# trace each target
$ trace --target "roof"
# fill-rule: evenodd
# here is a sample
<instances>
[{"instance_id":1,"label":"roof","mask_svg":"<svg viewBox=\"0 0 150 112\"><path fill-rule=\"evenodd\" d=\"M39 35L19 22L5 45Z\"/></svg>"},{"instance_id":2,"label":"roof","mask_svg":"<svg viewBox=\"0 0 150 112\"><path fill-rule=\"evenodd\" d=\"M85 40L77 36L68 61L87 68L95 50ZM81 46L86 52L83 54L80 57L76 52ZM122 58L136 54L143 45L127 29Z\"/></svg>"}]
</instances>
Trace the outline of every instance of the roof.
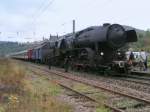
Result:
<instances>
[{"instance_id":1,"label":"roof","mask_svg":"<svg viewBox=\"0 0 150 112\"><path fill-rule=\"evenodd\" d=\"M43 43L40 45L32 49L37 49L41 48L50 42L46 42L44 43Z\"/></svg>"}]
</instances>

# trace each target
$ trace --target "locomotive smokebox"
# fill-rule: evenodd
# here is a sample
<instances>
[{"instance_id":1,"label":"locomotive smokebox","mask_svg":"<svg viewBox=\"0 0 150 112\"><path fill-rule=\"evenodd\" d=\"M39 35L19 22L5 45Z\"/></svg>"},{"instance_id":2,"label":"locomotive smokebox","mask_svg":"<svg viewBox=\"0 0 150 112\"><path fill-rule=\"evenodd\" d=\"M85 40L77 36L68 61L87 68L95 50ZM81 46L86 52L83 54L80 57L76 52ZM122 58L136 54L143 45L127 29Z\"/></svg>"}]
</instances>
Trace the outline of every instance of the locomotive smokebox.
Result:
<instances>
[{"instance_id":1,"label":"locomotive smokebox","mask_svg":"<svg viewBox=\"0 0 150 112\"><path fill-rule=\"evenodd\" d=\"M110 25L107 30L106 39L107 37L106 41L109 47L114 48L119 48L125 45L126 41L127 41L127 37L125 29L120 25L116 24L112 24L114 25Z\"/></svg>"},{"instance_id":2,"label":"locomotive smokebox","mask_svg":"<svg viewBox=\"0 0 150 112\"><path fill-rule=\"evenodd\" d=\"M137 35L135 30L134 29L126 30L124 27L124 26L117 24L113 24L111 25L107 23L108 24L105 24L101 27L99 27L99 31L96 32L100 32L96 35L97 41L103 42L108 44L106 45L113 49L117 49L122 47L127 43L132 42L136 42L137 40Z\"/></svg>"}]
</instances>

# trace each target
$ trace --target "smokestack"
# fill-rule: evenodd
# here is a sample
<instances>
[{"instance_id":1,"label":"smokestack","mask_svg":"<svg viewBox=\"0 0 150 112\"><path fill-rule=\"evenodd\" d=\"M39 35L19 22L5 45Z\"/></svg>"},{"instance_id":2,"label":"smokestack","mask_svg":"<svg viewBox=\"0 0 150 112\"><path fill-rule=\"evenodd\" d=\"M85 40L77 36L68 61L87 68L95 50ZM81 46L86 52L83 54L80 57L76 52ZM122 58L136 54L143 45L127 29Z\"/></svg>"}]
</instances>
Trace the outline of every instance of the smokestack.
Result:
<instances>
[{"instance_id":1,"label":"smokestack","mask_svg":"<svg viewBox=\"0 0 150 112\"><path fill-rule=\"evenodd\" d=\"M75 20L73 20L73 38L75 38Z\"/></svg>"}]
</instances>

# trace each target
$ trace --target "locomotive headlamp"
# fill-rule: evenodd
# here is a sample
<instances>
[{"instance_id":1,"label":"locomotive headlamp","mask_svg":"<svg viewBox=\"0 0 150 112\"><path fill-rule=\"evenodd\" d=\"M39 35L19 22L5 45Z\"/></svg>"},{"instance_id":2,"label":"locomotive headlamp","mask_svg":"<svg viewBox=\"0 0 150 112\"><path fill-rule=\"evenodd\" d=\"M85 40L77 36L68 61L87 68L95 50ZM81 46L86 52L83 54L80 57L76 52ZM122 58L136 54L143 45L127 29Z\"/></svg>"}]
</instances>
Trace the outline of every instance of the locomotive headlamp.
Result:
<instances>
[{"instance_id":1,"label":"locomotive headlamp","mask_svg":"<svg viewBox=\"0 0 150 112\"><path fill-rule=\"evenodd\" d=\"M99 54L102 56L105 54L102 52Z\"/></svg>"},{"instance_id":2,"label":"locomotive headlamp","mask_svg":"<svg viewBox=\"0 0 150 112\"><path fill-rule=\"evenodd\" d=\"M121 55L120 51L119 53L118 51L118 55Z\"/></svg>"}]
</instances>

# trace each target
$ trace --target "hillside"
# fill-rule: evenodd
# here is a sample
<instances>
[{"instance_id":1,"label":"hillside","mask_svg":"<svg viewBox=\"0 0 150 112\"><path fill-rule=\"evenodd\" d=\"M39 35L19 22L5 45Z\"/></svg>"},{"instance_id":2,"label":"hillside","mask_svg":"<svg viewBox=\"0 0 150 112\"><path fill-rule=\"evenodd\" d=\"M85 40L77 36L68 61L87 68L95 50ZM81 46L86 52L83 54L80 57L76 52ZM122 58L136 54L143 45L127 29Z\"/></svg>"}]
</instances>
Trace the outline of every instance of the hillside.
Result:
<instances>
[{"instance_id":1,"label":"hillside","mask_svg":"<svg viewBox=\"0 0 150 112\"><path fill-rule=\"evenodd\" d=\"M42 45L40 44L48 40L46 40L46 39L42 41L29 42L31 43L28 42L26 43L10 42L4 41L0 41L0 56L6 56L8 54L21 51L31 48L36 47L34 46Z\"/></svg>"},{"instance_id":2,"label":"hillside","mask_svg":"<svg viewBox=\"0 0 150 112\"><path fill-rule=\"evenodd\" d=\"M135 44L130 45L134 50L138 50L138 51L142 49L147 51L150 52L150 31L149 30L141 32L140 33L138 29L137 31L138 37L138 42L134 43Z\"/></svg>"},{"instance_id":3,"label":"hillside","mask_svg":"<svg viewBox=\"0 0 150 112\"><path fill-rule=\"evenodd\" d=\"M15 42L10 42L0 41L0 56L3 56L13 52L15 52L27 49L27 48L31 47L31 44L25 43L19 44L21 43Z\"/></svg>"}]
</instances>

